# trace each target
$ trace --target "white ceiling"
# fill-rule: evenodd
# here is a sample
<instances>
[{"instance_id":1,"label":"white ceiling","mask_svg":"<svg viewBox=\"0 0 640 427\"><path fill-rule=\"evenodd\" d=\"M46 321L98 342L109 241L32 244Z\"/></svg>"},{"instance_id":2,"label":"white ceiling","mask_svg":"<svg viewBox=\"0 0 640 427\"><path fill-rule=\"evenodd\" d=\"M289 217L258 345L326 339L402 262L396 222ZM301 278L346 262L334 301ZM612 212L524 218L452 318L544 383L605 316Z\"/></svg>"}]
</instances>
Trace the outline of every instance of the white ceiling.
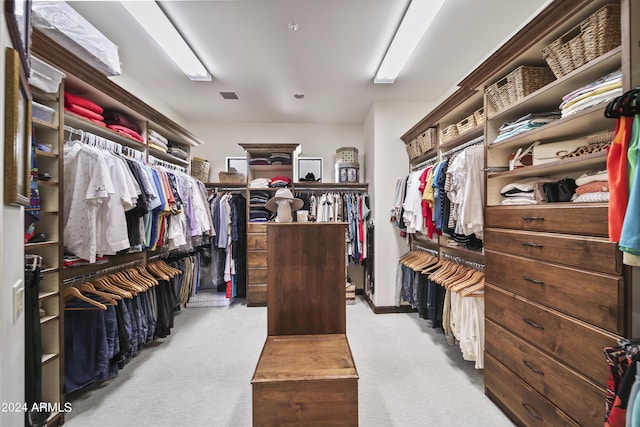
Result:
<instances>
[{"instance_id":1,"label":"white ceiling","mask_svg":"<svg viewBox=\"0 0 640 427\"><path fill-rule=\"evenodd\" d=\"M460 80L537 12L549 0L447 0L430 28L395 83L391 85L373 85L373 76L409 2L405 0L211 0L207 1L160 1L161 6L213 75L212 82L191 82L150 37L142 30L118 1L74 1L69 4L119 47L122 75L136 82L187 121L362 123L372 104L378 101L437 103L450 93ZM223 100L219 91L236 91L240 100ZM290 21L298 22L300 28L294 32L287 27ZM298 92L305 93L306 99L297 100L292 96Z\"/></svg>"}]
</instances>

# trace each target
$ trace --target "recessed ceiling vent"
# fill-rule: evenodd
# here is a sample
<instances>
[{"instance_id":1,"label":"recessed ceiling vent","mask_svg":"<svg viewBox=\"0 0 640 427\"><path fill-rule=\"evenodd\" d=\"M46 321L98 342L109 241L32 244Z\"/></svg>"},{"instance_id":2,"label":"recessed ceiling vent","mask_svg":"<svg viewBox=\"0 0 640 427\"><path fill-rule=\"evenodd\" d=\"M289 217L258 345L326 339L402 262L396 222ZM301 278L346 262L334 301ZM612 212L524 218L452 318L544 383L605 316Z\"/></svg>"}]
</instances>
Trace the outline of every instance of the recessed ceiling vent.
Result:
<instances>
[{"instance_id":1,"label":"recessed ceiling vent","mask_svg":"<svg viewBox=\"0 0 640 427\"><path fill-rule=\"evenodd\" d=\"M236 93L232 91L221 91L223 92L219 92L223 99L228 100L237 100L239 99Z\"/></svg>"}]
</instances>

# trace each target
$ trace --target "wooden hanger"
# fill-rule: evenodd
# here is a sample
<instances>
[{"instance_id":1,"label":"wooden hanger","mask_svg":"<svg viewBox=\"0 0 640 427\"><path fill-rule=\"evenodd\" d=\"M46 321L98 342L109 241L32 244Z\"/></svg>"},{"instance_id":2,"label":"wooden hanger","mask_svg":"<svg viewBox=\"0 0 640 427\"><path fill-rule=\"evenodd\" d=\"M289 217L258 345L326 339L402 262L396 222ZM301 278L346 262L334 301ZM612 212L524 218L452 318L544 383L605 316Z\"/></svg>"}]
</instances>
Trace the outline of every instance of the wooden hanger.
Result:
<instances>
[{"instance_id":1,"label":"wooden hanger","mask_svg":"<svg viewBox=\"0 0 640 427\"><path fill-rule=\"evenodd\" d=\"M153 284L154 286L159 284L158 280L148 271L144 265L140 265L136 267L136 270L138 270L141 276L148 278Z\"/></svg>"},{"instance_id":2,"label":"wooden hanger","mask_svg":"<svg viewBox=\"0 0 640 427\"><path fill-rule=\"evenodd\" d=\"M97 307L99 309L103 310L107 310L106 305L94 300L83 294L75 287L71 286L66 288L62 291L63 301L66 303L71 301L74 299L78 299L88 303L93 306Z\"/></svg>"},{"instance_id":3,"label":"wooden hanger","mask_svg":"<svg viewBox=\"0 0 640 427\"><path fill-rule=\"evenodd\" d=\"M484 273L479 271L474 271L470 278L455 285L450 288L451 291L460 293L464 289L477 284L484 281Z\"/></svg>"},{"instance_id":4,"label":"wooden hanger","mask_svg":"<svg viewBox=\"0 0 640 427\"><path fill-rule=\"evenodd\" d=\"M157 263L161 269L167 273L170 277L174 277L175 275L183 273L179 270L175 268L168 265L164 260L161 260L157 262Z\"/></svg>"},{"instance_id":5,"label":"wooden hanger","mask_svg":"<svg viewBox=\"0 0 640 427\"><path fill-rule=\"evenodd\" d=\"M156 277L160 279L165 281L169 281L170 277L164 272L159 269L154 263L147 265L147 270Z\"/></svg>"},{"instance_id":6,"label":"wooden hanger","mask_svg":"<svg viewBox=\"0 0 640 427\"><path fill-rule=\"evenodd\" d=\"M117 305L117 301L121 300L122 298L121 296L113 293L103 292L98 290L90 283L86 282L76 286L81 292L93 294L98 296L104 299L106 303Z\"/></svg>"},{"instance_id":7,"label":"wooden hanger","mask_svg":"<svg viewBox=\"0 0 640 427\"><path fill-rule=\"evenodd\" d=\"M472 296L476 297L477 296L483 296L485 292L479 293L477 291L484 290L484 286L485 282L483 277L479 282L471 286L469 286L463 289L460 293L461 296L465 297Z\"/></svg>"},{"instance_id":8,"label":"wooden hanger","mask_svg":"<svg viewBox=\"0 0 640 427\"><path fill-rule=\"evenodd\" d=\"M134 297L132 293L117 286L113 284L107 280L103 278L95 278L93 282L94 287L102 289L120 296L123 298L127 298L130 299Z\"/></svg>"}]
</instances>

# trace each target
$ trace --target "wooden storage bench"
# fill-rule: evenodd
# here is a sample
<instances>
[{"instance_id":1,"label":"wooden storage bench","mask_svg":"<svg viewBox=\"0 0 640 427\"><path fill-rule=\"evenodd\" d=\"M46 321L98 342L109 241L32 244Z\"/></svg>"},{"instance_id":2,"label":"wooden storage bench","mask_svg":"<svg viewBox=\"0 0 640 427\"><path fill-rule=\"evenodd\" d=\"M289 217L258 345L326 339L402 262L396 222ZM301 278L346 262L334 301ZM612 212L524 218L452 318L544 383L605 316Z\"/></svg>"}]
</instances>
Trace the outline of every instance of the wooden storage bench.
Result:
<instances>
[{"instance_id":1,"label":"wooden storage bench","mask_svg":"<svg viewBox=\"0 0 640 427\"><path fill-rule=\"evenodd\" d=\"M357 386L358 376L346 335L342 334L320 334L316 335L298 335L268 336L252 379L253 405L253 426L308 425L356 426L358 422L358 393Z\"/></svg>"}]
</instances>

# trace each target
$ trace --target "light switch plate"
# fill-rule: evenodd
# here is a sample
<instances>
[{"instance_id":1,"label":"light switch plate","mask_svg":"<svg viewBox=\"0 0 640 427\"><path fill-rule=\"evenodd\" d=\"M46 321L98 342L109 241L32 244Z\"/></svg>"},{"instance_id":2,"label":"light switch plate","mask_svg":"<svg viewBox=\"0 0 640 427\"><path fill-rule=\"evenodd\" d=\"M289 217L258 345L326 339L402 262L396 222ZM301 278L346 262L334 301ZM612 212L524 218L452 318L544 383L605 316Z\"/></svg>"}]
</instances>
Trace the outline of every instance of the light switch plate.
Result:
<instances>
[{"instance_id":1,"label":"light switch plate","mask_svg":"<svg viewBox=\"0 0 640 427\"><path fill-rule=\"evenodd\" d=\"M12 288L13 290L13 322L15 323L24 310L24 287L23 282L24 281L20 280L14 284Z\"/></svg>"}]
</instances>

